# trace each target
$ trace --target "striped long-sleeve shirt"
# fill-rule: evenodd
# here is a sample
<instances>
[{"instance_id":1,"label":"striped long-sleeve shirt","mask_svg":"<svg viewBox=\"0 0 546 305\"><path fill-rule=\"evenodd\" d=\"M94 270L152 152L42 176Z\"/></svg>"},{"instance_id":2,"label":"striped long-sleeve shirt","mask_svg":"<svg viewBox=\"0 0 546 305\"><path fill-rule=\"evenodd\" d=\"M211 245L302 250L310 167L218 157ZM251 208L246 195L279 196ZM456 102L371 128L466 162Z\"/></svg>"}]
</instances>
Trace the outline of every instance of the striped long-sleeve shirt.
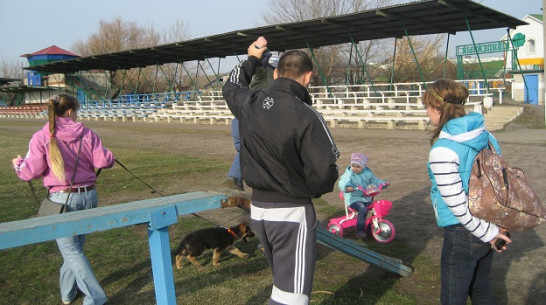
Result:
<instances>
[{"instance_id":1,"label":"striped long-sleeve shirt","mask_svg":"<svg viewBox=\"0 0 546 305\"><path fill-rule=\"evenodd\" d=\"M499 228L494 224L473 216L469 210L468 201L468 197L465 192L459 171L460 160L458 155L452 150L446 147L434 147L429 154L429 161L430 167L442 199L460 223L466 228L475 236L484 242L488 242L494 239L499 232Z\"/></svg>"}]
</instances>

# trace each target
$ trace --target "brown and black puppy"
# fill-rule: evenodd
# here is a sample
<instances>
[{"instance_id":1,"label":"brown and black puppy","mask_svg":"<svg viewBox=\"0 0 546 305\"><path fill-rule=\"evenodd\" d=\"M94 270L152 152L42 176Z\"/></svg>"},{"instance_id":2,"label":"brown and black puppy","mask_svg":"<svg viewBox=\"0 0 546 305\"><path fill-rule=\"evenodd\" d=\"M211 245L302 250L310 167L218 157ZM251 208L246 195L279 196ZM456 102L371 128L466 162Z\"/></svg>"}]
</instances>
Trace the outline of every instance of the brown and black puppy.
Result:
<instances>
[{"instance_id":1,"label":"brown and black puppy","mask_svg":"<svg viewBox=\"0 0 546 305\"><path fill-rule=\"evenodd\" d=\"M222 252L226 250L230 253L236 255L241 258L248 257L247 253L242 252L232 245L237 240L242 239L248 242L254 234L246 223L240 223L239 225L228 228L220 227L202 229L190 233L183 238L177 250L174 253L177 270L182 268L182 257L186 256L189 261L200 268L201 264L195 259L208 249L213 249L213 265L217 265Z\"/></svg>"}]
</instances>

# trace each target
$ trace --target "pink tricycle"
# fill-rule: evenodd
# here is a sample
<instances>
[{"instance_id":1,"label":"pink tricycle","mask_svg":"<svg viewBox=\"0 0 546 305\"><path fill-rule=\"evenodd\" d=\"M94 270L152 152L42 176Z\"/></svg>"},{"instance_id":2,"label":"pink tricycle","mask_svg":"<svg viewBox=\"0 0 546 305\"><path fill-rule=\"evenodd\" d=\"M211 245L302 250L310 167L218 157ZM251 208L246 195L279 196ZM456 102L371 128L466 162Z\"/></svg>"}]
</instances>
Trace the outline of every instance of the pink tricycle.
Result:
<instances>
[{"instance_id":1,"label":"pink tricycle","mask_svg":"<svg viewBox=\"0 0 546 305\"><path fill-rule=\"evenodd\" d=\"M379 188L372 188L367 190L360 186L356 187L363 192L365 196L372 197L372 202L367 209L372 211L372 215L367 218L365 224L365 229L370 231L375 240L381 243L389 243L394 239L396 231L394 225L389 221L383 218L388 215L392 206L392 202L389 200L380 200L374 201L373 198L380 193L382 188L389 185L387 184L379 185ZM342 237L345 229L356 227L358 212L348 206L351 204L344 199L343 192L339 192L340 199L344 200L346 208L346 215L341 217L330 219L327 229L331 232Z\"/></svg>"}]
</instances>

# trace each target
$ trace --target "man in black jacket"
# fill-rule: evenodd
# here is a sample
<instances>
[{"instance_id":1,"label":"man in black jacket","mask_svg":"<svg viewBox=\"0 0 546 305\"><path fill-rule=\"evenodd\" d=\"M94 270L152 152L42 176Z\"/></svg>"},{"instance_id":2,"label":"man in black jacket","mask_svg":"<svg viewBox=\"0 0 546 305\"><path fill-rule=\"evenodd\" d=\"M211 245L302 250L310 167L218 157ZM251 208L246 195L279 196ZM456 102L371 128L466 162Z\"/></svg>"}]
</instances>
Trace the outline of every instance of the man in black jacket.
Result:
<instances>
[{"instance_id":1,"label":"man in black jacket","mask_svg":"<svg viewBox=\"0 0 546 305\"><path fill-rule=\"evenodd\" d=\"M282 55L274 72L274 82L265 90L249 90L249 85L267 45L267 41L261 37L249 46L247 59L235 68L223 88L223 94L232 113L238 118L241 138L241 165L245 181L252 189L251 217L253 229L261 242L273 274L273 287L269 304L308 304L311 295L315 263L316 229L318 223L312 201L327 192L331 192L338 177L338 170L336 163L339 153L325 122L320 114L311 107L312 100L307 90L312 74L312 62L308 54L301 51L288 51Z\"/></svg>"}]
</instances>

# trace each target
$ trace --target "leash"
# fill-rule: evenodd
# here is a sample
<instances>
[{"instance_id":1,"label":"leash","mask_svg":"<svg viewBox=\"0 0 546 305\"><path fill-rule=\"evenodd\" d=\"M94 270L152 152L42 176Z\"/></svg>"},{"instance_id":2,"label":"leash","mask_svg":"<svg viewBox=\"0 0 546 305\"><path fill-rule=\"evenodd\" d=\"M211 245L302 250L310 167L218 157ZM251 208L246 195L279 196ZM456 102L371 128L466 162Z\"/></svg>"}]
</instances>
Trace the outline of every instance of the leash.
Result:
<instances>
[{"instance_id":1,"label":"leash","mask_svg":"<svg viewBox=\"0 0 546 305\"><path fill-rule=\"evenodd\" d=\"M160 195L162 197L166 197L162 193L158 191L148 184L138 177L123 165L119 160L115 159L116 164L117 163L124 169L128 172L134 177L146 186L152 190L151 194L152 193L156 193ZM195 213L189 213L192 215L207 222L219 227L223 227L219 225L209 220L208 220L201 216ZM100 169L99 172L96 174L100 173ZM233 231L232 234L234 234Z\"/></svg>"},{"instance_id":2,"label":"leash","mask_svg":"<svg viewBox=\"0 0 546 305\"><path fill-rule=\"evenodd\" d=\"M138 177L123 165L119 160L115 159L114 159L116 163L117 163L124 169L128 172L134 177L142 183L152 190L152 193L156 193L160 195L161 197L165 197L162 193L156 190L148 184Z\"/></svg>"},{"instance_id":3,"label":"leash","mask_svg":"<svg viewBox=\"0 0 546 305\"><path fill-rule=\"evenodd\" d=\"M36 197L35 189L32 183L32 180L28 180L27 183L35 200L38 205L42 204L41 203L37 196Z\"/></svg>"}]
</instances>

